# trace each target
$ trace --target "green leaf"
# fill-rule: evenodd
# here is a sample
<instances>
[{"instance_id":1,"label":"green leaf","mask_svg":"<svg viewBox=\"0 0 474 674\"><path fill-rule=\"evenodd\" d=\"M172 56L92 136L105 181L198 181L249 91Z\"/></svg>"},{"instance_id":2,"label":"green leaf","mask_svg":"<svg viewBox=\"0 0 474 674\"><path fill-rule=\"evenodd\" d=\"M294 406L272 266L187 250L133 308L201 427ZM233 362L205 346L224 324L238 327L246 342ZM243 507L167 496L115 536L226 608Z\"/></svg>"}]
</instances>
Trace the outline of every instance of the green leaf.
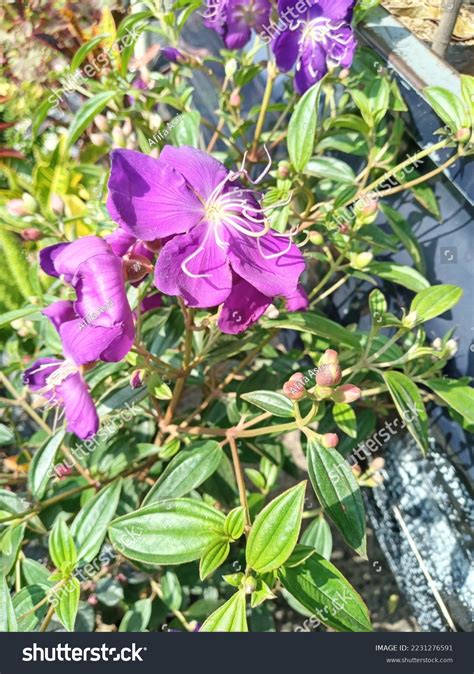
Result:
<instances>
[{"instance_id":1,"label":"green leaf","mask_svg":"<svg viewBox=\"0 0 474 674\"><path fill-rule=\"evenodd\" d=\"M107 528L115 513L119 501L122 484L120 479L111 483L95 495L77 514L71 526L71 533L76 544L78 560L89 562L98 554L107 532Z\"/></svg>"},{"instance_id":2,"label":"green leaf","mask_svg":"<svg viewBox=\"0 0 474 674\"><path fill-rule=\"evenodd\" d=\"M180 609L183 598L183 592L177 575L172 571L168 569L163 575L160 582L162 593L162 600L172 611Z\"/></svg>"},{"instance_id":3,"label":"green leaf","mask_svg":"<svg viewBox=\"0 0 474 674\"><path fill-rule=\"evenodd\" d=\"M461 74L461 84L462 98L467 111L469 112L470 118L470 125L472 129L474 126L474 77L465 74ZM472 141L472 135L471 137L471 143Z\"/></svg>"},{"instance_id":4,"label":"green leaf","mask_svg":"<svg viewBox=\"0 0 474 674\"><path fill-rule=\"evenodd\" d=\"M369 296L369 307L371 315L375 324L378 325L383 324L383 320L388 308L386 299L382 292L378 289L374 289Z\"/></svg>"},{"instance_id":5,"label":"green leaf","mask_svg":"<svg viewBox=\"0 0 474 674\"><path fill-rule=\"evenodd\" d=\"M247 565L256 571L263 573L276 569L287 560L296 544L300 531L304 501L306 482L302 482L281 494L268 504L256 517L248 537L246 552Z\"/></svg>"},{"instance_id":6,"label":"green leaf","mask_svg":"<svg viewBox=\"0 0 474 674\"><path fill-rule=\"evenodd\" d=\"M7 527L4 531L0 532L0 572L7 576L10 572L15 564L23 539L25 531L25 523L20 524L14 524Z\"/></svg>"},{"instance_id":7,"label":"green leaf","mask_svg":"<svg viewBox=\"0 0 474 674\"><path fill-rule=\"evenodd\" d=\"M348 544L362 556L366 556L365 509L359 486L347 462L335 449L324 447L312 437L307 442L308 471L315 493L323 508L336 525Z\"/></svg>"},{"instance_id":8,"label":"green leaf","mask_svg":"<svg viewBox=\"0 0 474 674\"><path fill-rule=\"evenodd\" d=\"M16 309L5 313L1 315L0 320L0 329L8 325L15 320L36 314L40 315L39 310L37 306L32 306L28 305L20 309Z\"/></svg>"},{"instance_id":9,"label":"green leaf","mask_svg":"<svg viewBox=\"0 0 474 674\"><path fill-rule=\"evenodd\" d=\"M474 390L470 387L456 380L445 378L427 380L423 383L428 387L451 408L461 415L470 424L474 424Z\"/></svg>"},{"instance_id":10,"label":"green leaf","mask_svg":"<svg viewBox=\"0 0 474 674\"><path fill-rule=\"evenodd\" d=\"M33 140L36 140L41 125L47 117L49 111L53 105L53 101L50 101L51 96L49 96L44 100L42 101L35 111L32 118L32 126L31 131Z\"/></svg>"},{"instance_id":11,"label":"green leaf","mask_svg":"<svg viewBox=\"0 0 474 674\"><path fill-rule=\"evenodd\" d=\"M419 390L416 385L409 377L402 373L397 371L390 371L383 374L385 382L401 418L423 453L428 449L428 419L424 404Z\"/></svg>"},{"instance_id":12,"label":"green leaf","mask_svg":"<svg viewBox=\"0 0 474 674\"><path fill-rule=\"evenodd\" d=\"M74 565L77 559L77 555L76 550L72 536L66 523L62 516L58 516L55 522L49 538L49 548L50 556L56 568L60 571L64 564Z\"/></svg>"},{"instance_id":13,"label":"green leaf","mask_svg":"<svg viewBox=\"0 0 474 674\"><path fill-rule=\"evenodd\" d=\"M111 607L118 606L124 599L124 593L122 585L118 581L111 578L103 578L98 581L96 588L96 592L98 600L107 607Z\"/></svg>"},{"instance_id":14,"label":"green leaf","mask_svg":"<svg viewBox=\"0 0 474 674\"><path fill-rule=\"evenodd\" d=\"M150 599L146 598L137 601L125 614L120 624L118 631L121 632L144 632L146 629L150 620L152 611L152 603Z\"/></svg>"},{"instance_id":15,"label":"green leaf","mask_svg":"<svg viewBox=\"0 0 474 674\"><path fill-rule=\"evenodd\" d=\"M79 604L80 594L80 584L76 577L72 577L67 582L59 591L59 600L55 608L57 618L62 624L68 632L73 632Z\"/></svg>"},{"instance_id":16,"label":"green leaf","mask_svg":"<svg viewBox=\"0 0 474 674\"><path fill-rule=\"evenodd\" d=\"M117 91L106 91L98 94L87 100L87 101L77 112L70 126L67 141L67 149L76 142L82 133L87 127L96 115L98 115L112 98L117 95Z\"/></svg>"},{"instance_id":17,"label":"green leaf","mask_svg":"<svg viewBox=\"0 0 474 674\"><path fill-rule=\"evenodd\" d=\"M8 587L5 576L1 573L0 578L0 632L17 632L17 622L13 605Z\"/></svg>"},{"instance_id":18,"label":"green leaf","mask_svg":"<svg viewBox=\"0 0 474 674\"><path fill-rule=\"evenodd\" d=\"M244 532L245 526L245 510L243 506L240 506L230 511L226 517L224 525L224 531L231 539L236 540L240 538Z\"/></svg>"},{"instance_id":19,"label":"green leaf","mask_svg":"<svg viewBox=\"0 0 474 674\"><path fill-rule=\"evenodd\" d=\"M224 535L224 515L212 507L193 499L178 498L157 502L114 520L109 527L109 533L112 544L128 558L151 564L179 564L199 559L211 544Z\"/></svg>"},{"instance_id":20,"label":"green leaf","mask_svg":"<svg viewBox=\"0 0 474 674\"><path fill-rule=\"evenodd\" d=\"M242 394L240 397L244 400L254 405L259 408L276 416L288 418L294 418L293 406L290 400L285 396L283 394L271 391L260 390Z\"/></svg>"},{"instance_id":21,"label":"green leaf","mask_svg":"<svg viewBox=\"0 0 474 674\"><path fill-rule=\"evenodd\" d=\"M28 558L26 558L21 561L22 572L27 584L30 585L41 585L47 588L53 587L54 583L49 580L50 572L45 566L35 560Z\"/></svg>"},{"instance_id":22,"label":"green leaf","mask_svg":"<svg viewBox=\"0 0 474 674\"><path fill-rule=\"evenodd\" d=\"M315 552L303 564L289 568L285 566L280 570L278 575L283 586L293 597L324 624L338 631L361 632L370 632L372 629L367 608L360 596L333 564Z\"/></svg>"},{"instance_id":23,"label":"green leaf","mask_svg":"<svg viewBox=\"0 0 474 674\"><path fill-rule=\"evenodd\" d=\"M393 231L412 258L416 268L422 275L426 272L422 249L412 231L411 227L403 216L397 211L386 204L380 204L381 209L387 218L389 224Z\"/></svg>"},{"instance_id":24,"label":"green leaf","mask_svg":"<svg viewBox=\"0 0 474 674\"><path fill-rule=\"evenodd\" d=\"M181 113L175 124L172 128L170 135L174 145L178 147L185 145L195 147L199 147L199 133L201 121L201 114L196 110Z\"/></svg>"},{"instance_id":25,"label":"green leaf","mask_svg":"<svg viewBox=\"0 0 474 674\"><path fill-rule=\"evenodd\" d=\"M10 445L15 439L15 435L13 431L6 426L0 422L0 446Z\"/></svg>"},{"instance_id":26,"label":"green leaf","mask_svg":"<svg viewBox=\"0 0 474 674\"><path fill-rule=\"evenodd\" d=\"M333 543L331 530L323 515L320 515L315 518L305 530L301 538L301 544L314 548L318 554L329 560L332 552Z\"/></svg>"},{"instance_id":27,"label":"green leaf","mask_svg":"<svg viewBox=\"0 0 474 674\"><path fill-rule=\"evenodd\" d=\"M276 320L265 319L263 323L264 327L269 328L290 329L310 333L326 339L335 344L345 344L360 352L360 342L357 336L335 322L321 316L308 313L303 313L295 312L286 316L282 315Z\"/></svg>"},{"instance_id":28,"label":"green leaf","mask_svg":"<svg viewBox=\"0 0 474 674\"><path fill-rule=\"evenodd\" d=\"M44 600L46 596L44 587L37 585L32 585L22 588L13 598L12 602L18 624L17 627L20 632L32 632L44 618L48 607L45 602L40 606L37 605Z\"/></svg>"},{"instance_id":29,"label":"green leaf","mask_svg":"<svg viewBox=\"0 0 474 674\"><path fill-rule=\"evenodd\" d=\"M288 131L288 141L287 139L289 158L294 168L299 172L303 171L311 157L313 149L317 125L319 99L321 88L321 81L320 81L307 90L297 104L289 122Z\"/></svg>"},{"instance_id":30,"label":"green leaf","mask_svg":"<svg viewBox=\"0 0 474 674\"><path fill-rule=\"evenodd\" d=\"M470 127L470 121L469 116L461 100L448 90L437 86L424 88L424 96L438 115L450 128L453 133L462 128Z\"/></svg>"},{"instance_id":31,"label":"green leaf","mask_svg":"<svg viewBox=\"0 0 474 674\"><path fill-rule=\"evenodd\" d=\"M142 505L147 505L151 503L173 497L177 498L183 496L199 486L217 470L222 459L223 451L218 442L211 440L205 440L191 444L189 448L181 450L170 462L157 481L150 490L144 500Z\"/></svg>"},{"instance_id":32,"label":"green leaf","mask_svg":"<svg viewBox=\"0 0 474 674\"><path fill-rule=\"evenodd\" d=\"M352 168L344 161L330 157L314 157L307 164L304 173L310 175L323 179L349 184L354 182L355 178L355 174Z\"/></svg>"},{"instance_id":33,"label":"green leaf","mask_svg":"<svg viewBox=\"0 0 474 674\"><path fill-rule=\"evenodd\" d=\"M199 632L248 632L246 613L246 597L244 591L238 591L227 601L206 619Z\"/></svg>"},{"instance_id":34,"label":"green leaf","mask_svg":"<svg viewBox=\"0 0 474 674\"><path fill-rule=\"evenodd\" d=\"M417 323L428 321L449 310L458 303L464 291L459 287L452 285L438 285L427 288L416 295L411 303L410 312L416 312L417 316Z\"/></svg>"},{"instance_id":35,"label":"green leaf","mask_svg":"<svg viewBox=\"0 0 474 674\"><path fill-rule=\"evenodd\" d=\"M368 273L376 275L383 279L396 283L414 292L418 292L430 286L428 282L418 271L410 267L389 262L373 262L365 269Z\"/></svg>"},{"instance_id":36,"label":"green leaf","mask_svg":"<svg viewBox=\"0 0 474 674\"><path fill-rule=\"evenodd\" d=\"M71 61L70 68L70 72L74 73L77 68L79 68L89 53L95 49L105 38L110 37L110 34L102 34L93 38L81 45L74 55Z\"/></svg>"},{"instance_id":37,"label":"green leaf","mask_svg":"<svg viewBox=\"0 0 474 674\"><path fill-rule=\"evenodd\" d=\"M31 462L28 474L28 487L30 491L37 499L41 499L45 493L49 478L56 454L64 439L65 430L58 431L50 438L46 442L41 448L36 451Z\"/></svg>"},{"instance_id":38,"label":"green leaf","mask_svg":"<svg viewBox=\"0 0 474 674\"><path fill-rule=\"evenodd\" d=\"M355 439L357 436L357 418L354 409L348 403L335 403L333 407L333 418L338 427L348 436Z\"/></svg>"},{"instance_id":39,"label":"green leaf","mask_svg":"<svg viewBox=\"0 0 474 674\"><path fill-rule=\"evenodd\" d=\"M230 545L227 539L221 539L213 543L205 552L200 561L199 570L199 574L201 581L202 581L214 572L217 568L221 566L228 557L230 550Z\"/></svg>"}]
</instances>

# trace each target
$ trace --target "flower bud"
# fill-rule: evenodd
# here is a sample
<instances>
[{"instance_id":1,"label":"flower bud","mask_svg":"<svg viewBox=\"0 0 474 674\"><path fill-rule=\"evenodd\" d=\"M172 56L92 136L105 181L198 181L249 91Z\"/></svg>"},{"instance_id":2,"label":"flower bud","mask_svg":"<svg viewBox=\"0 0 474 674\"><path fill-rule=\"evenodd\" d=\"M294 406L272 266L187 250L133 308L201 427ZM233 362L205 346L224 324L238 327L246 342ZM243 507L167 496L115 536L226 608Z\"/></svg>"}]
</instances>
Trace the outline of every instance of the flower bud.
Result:
<instances>
[{"instance_id":1,"label":"flower bud","mask_svg":"<svg viewBox=\"0 0 474 674\"><path fill-rule=\"evenodd\" d=\"M99 114L94 117L94 121L95 125L99 130L100 131L104 132L107 130L108 126L108 122L107 118L103 115Z\"/></svg>"},{"instance_id":2,"label":"flower bud","mask_svg":"<svg viewBox=\"0 0 474 674\"><path fill-rule=\"evenodd\" d=\"M244 584L245 594L250 594L255 591L255 590L257 586L257 582L255 578L253 576L249 576L249 577L245 579Z\"/></svg>"},{"instance_id":3,"label":"flower bud","mask_svg":"<svg viewBox=\"0 0 474 674\"><path fill-rule=\"evenodd\" d=\"M316 385L315 391L316 397L317 395L318 400L322 400L331 397L334 391L331 387L327 387Z\"/></svg>"},{"instance_id":4,"label":"flower bud","mask_svg":"<svg viewBox=\"0 0 474 674\"><path fill-rule=\"evenodd\" d=\"M117 125L113 127L112 132L112 138L114 142L115 145L119 147L123 147L125 143L125 137L122 130L120 126Z\"/></svg>"},{"instance_id":5,"label":"flower bud","mask_svg":"<svg viewBox=\"0 0 474 674\"><path fill-rule=\"evenodd\" d=\"M144 384L144 371L142 370L136 370L131 374L130 381L130 387L133 389L137 389L143 386Z\"/></svg>"},{"instance_id":6,"label":"flower bud","mask_svg":"<svg viewBox=\"0 0 474 674\"><path fill-rule=\"evenodd\" d=\"M339 438L337 434L335 433L326 433L322 438L322 443L324 447L328 448L332 448L336 447L339 442Z\"/></svg>"},{"instance_id":7,"label":"flower bud","mask_svg":"<svg viewBox=\"0 0 474 674\"><path fill-rule=\"evenodd\" d=\"M163 246L162 240L158 239L154 239L156 240L143 242L144 246L149 250L152 252L157 253L160 251Z\"/></svg>"},{"instance_id":8,"label":"flower bud","mask_svg":"<svg viewBox=\"0 0 474 674\"><path fill-rule=\"evenodd\" d=\"M230 60L226 62L225 67L225 73L226 77L230 79L233 78L233 77L237 70L238 65L236 60L235 58L231 58Z\"/></svg>"},{"instance_id":9,"label":"flower bud","mask_svg":"<svg viewBox=\"0 0 474 674\"><path fill-rule=\"evenodd\" d=\"M132 125L131 121L129 117L127 117L124 122L122 126L122 131L125 137L129 136L132 132Z\"/></svg>"},{"instance_id":10,"label":"flower bud","mask_svg":"<svg viewBox=\"0 0 474 674\"><path fill-rule=\"evenodd\" d=\"M72 474L72 469L67 466L63 464L59 464L55 466L54 470L59 478L64 478Z\"/></svg>"},{"instance_id":11,"label":"flower bud","mask_svg":"<svg viewBox=\"0 0 474 674\"><path fill-rule=\"evenodd\" d=\"M324 241L324 239L321 233L316 231L312 231L314 232L310 232L309 237L310 242L314 245L319 246L323 245Z\"/></svg>"},{"instance_id":12,"label":"flower bud","mask_svg":"<svg viewBox=\"0 0 474 674\"><path fill-rule=\"evenodd\" d=\"M461 128L456 132L455 136L456 140L460 143L464 143L468 142L471 136L471 130L468 128Z\"/></svg>"},{"instance_id":13,"label":"flower bud","mask_svg":"<svg viewBox=\"0 0 474 674\"><path fill-rule=\"evenodd\" d=\"M360 388L354 385L350 384L344 384L335 390L332 397L333 401L339 403L351 403L357 400L361 397L362 392Z\"/></svg>"},{"instance_id":14,"label":"flower bud","mask_svg":"<svg viewBox=\"0 0 474 674\"><path fill-rule=\"evenodd\" d=\"M89 605L94 606L98 604L98 599L96 595L94 594L92 594L88 597L87 602Z\"/></svg>"},{"instance_id":15,"label":"flower bud","mask_svg":"<svg viewBox=\"0 0 474 674\"><path fill-rule=\"evenodd\" d=\"M339 232L343 235L348 233L350 228L349 229L349 225L347 223L343 223L339 225Z\"/></svg>"},{"instance_id":16,"label":"flower bud","mask_svg":"<svg viewBox=\"0 0 474 674\"><path fill-rule=\"evenodd\" d=\"M34 228L26 228L20 232L20 236L26 241L36 241L42 238L43 236L42 232L38 229Z\"/></svg>"},{"instance_id":17,"label":"flower bud","mask_svg":"<svg viewBox=\"0 0 474 674\"><path fill-rule=\"evenodd\" d=\"M37 211L38 205L36 199L30 195L31 194L25 192L22 196L23 204L24 202L25 206L29 212L29 213L33 213Z\"/></svg>"},{"instance_id":18,"label":"flower bud","mask_svg":"<svg viewBox=\"0 0 474 674\"><path fill-rule=\"evenodd\" d=\"M442 349L442 342L441 338L437 337L433 340L432 345L432 347L437 351L441 351Z\"/></svg>"},{"instance_id":19,"label":"flower bud","mask_svg":"<svg viewBox=\"0 0 474 674\"><path fill-rule=\"evenodd\" d=\"M327 349L320 359L318 369L316 375L316 382L318 386L327 387L336 386L341 380L341 370L338 358L338 353L332 349Z\"/></svg>"},{"instance_id":20,"label":"flower bud","mask_svg":"<svg viewBox=\"0 0 474 674\"><path fill-rule=\"evenodd\" d=\"M339 74L339 79L342 80L346 79L350 74L350 70L347 68L342 68Z\"/></svg>"},{"instance_id":21,"label":"flower bud","mask_svg":"<svg viewBox=\"0 0 474 674\"><path fill-rule=\"evenodd\" d=\"M280 314L280 312L275 305L271 304L267 307L267 308L264 313L264 316L272 320L274 320L278 318Z\"/></svg>"},{"instance_id":22,"label":"flower bud","mask_svg":"<svg viewBox=\"0 0 474 674\"><path fill-rule=\"evenodd\" d=\"M351 266L355 269L361 270L365 268L372 262L373 258L373 253L369 251L365 251L357 254L354 256L351 262Z\"/></svg>"},{"instance_id":23,"label":"flower bud","mask_svg":"<svg viewBox=\"0 0 474 674\"><path fill-rule=\"evenodd\" d=\"M91 133L89 137L91 142L94 146L100 147L104 145L105 143L105 138L103 134L101 133Z\"/></svg>"},{"instance_id":24,"label":"flower bud","mask_svg":"<svg viewBox=\"0 0 474 674\"><path fill-rule=\"evenodd\" d=\"M446 355L450 358L454 356L457 353L458 349L458 344L455 339L451 339L447 341L445 349L446 349Z\"/></svg>"},{"instance_id":25,"label":"flower bud","mask_svg":"<svg viewBox=\"0 0 474 674\"><path fill-rule=\"evenodd\" d=\"M277 173L277 177L281 179L285 179L289 177L290 171L290 165L288 161L283 160L278 163Z\"/></svg>"},{"instance_id":26,"label":"flower bud","mask_svg":"<svg viewBox=\"0 0 474 674\"><path fill-rule=\"evenodd\" d=\"M283 392L289 399L294 400L299 400L303 398L306 394L304 382L304 375L301 373L294 373L290 378L283 386Z\"/></svg>"},{"instance_id":27,"label":"flower bud","mask_svg":"<svg viewBox=\"0 0 474 674\"><path fill-rule=\"evenodd\" d=\"M12 199L6 203L5 207L9 214L13 216L20 217L25 216L31 214L26 205L22 199Z\"/></svg>"},{"instance_id":28,"label":"flower bud","mask_svg":"<svg viewBox=\"0 0 474 674\"><path fill-rule=\"evenodd\" d=\"M327 349L322 355L319 360L319 365L332 364L339 364L339 359L338 352L333 349Z\"/></svg>"},{"instance_id":29,"label":"flower bud","mask_svg":"<svg viewBox=\"0 0 474 674\"><path fill-rule=\"evenodd\" d=\"M161 49L161 53L165 59L173 63L184 63L186 60L184 56L181 51L174 47L164 47Z\"/></svg>"},{"instance_id":30,"label":"flower bud","mask_svg":"<svg viewBox=\"0 0 474 674\"><path fill-rule=\"evenodd\" d=\"M381 457L375 457L370 466L371 470L373 471L377 471L383 469L385 465L385 460Z\"/></svg>"},{"instance_id":31,"label":"flower bud","mask_svg":"<svg viewBox=\"0 0 474 674\"><path fill-rule=\"evenodd\" d=\"M126 259L124 259L124 271L126 280L133 283L140 281L148 275L153 270L153 266L149 259L139 254L132 254Z\"/></svg>"},{"instance_id":32,"label":"flower bud","mask_svg":"<svg viewBox=\"0 0 474 674\"><path fill-rule=\"evenodd\" d=\"M418 320L418 315L416 311L412 311L407 315L403 318L402 323L403 326L407 328L413 328L416 324Z\"/></svg>"},{"instance_id":33,"label":"flower bud","mask_svg":"<svg viewBox=\"0 0 474 674\"><path fill-rule=\"evenodd\" d=\"M64 210L64 202L58 194L54 193L51 196L51 207L54 213L58 215L62 214Z\"/></svg>"},{"instance_id":34,"label":"flower bud","mask_svg":"<svg viewBox=\"0 0 474 674\"><path fill-rule=\"evenodd\" d=\"M239 107L241 103L241 98L238 89L234 89L231 94L229 100L230 105L233 107Z\"/></svg>"}]
</instances>

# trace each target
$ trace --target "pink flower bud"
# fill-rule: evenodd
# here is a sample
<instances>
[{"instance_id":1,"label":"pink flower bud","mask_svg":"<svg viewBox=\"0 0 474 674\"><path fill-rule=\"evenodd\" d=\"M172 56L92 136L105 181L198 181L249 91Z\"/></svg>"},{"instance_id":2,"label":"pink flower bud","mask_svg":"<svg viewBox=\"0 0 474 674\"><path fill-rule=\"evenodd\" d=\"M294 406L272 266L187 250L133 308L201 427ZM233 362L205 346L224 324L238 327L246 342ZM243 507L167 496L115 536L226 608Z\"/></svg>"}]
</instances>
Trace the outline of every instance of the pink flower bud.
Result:
<instances>
[{"instance_id":1,"label":"pink flower bud","mask_svg":"<svg viewBox=\"0 0 474 674\"><path fill-rule=\"evenodd\" d=\"M33 228L26 228L20 232L20 236L26 241L36 241L42 238L43 234L42 233L39 229Z\"/></svg>"},{"instance_id":2,"label":"pink flower bud","mask_svg":"<svg viewBox=\"0 0 474 674\"><path fill-rule=\"evenodd\" d=\"M334 402L343 403L349 403L353 402L357 400L361 397L362 392L360 388L354 385L350 384L344 384L335 390L333 394L332 398Z\"/></svg>"},{"instance_id":3,"label":"pink flower bud","mask_svg":"<svg viewBox=\"0 0 474 674\"><path fill-rule=\"evenodd\" d=\"M144 384L143 370L136 370L131 374L130 381L130 387L133 389L137 389L143 386Z\"/></svg>"},{"instance_id":4,"label":"pink flower bud","mask_svg":"<svg viewBox=\"0 0 474 674\"><path fill-rule=\"evenodd\" d=\"M461 128L456 132L455 136L456 140L461 143L465 143L470 139L471 135L471 130L468 128Z\"/></svg>"},{"instance_id":5,"label":"pink flower bud","mask_svg":"<svg viewBox=\"0 0 474 674\"><path fill-rule=\"evenodd\" d=\"M51 196L51 207L54 213L58 215L62 214L64 210L64 202L58 194L53 193Z\"/></svg>"},{"instance_id":6,"label":"pink flower bud","mask_svg":"<svg viewBox=\"0 0 474 674\"><path fill-rule=\"evenodd\" d=\"M324 447L328 448L332 448L336 447L339 442L339 436L335 433L326 433L322 438L322 443Z\"/></svg>"},{"instance_id":7,"label":"pink flower bud","mask_svg":"<svg viewBox=\"0 0 474 674\"><path fill-rule=\"evenodd\" d=\"M137 254L133 254L124 260L124 265L125 277L127 281L134 282L140 281L152 271L153 266L149 260L144 256Z\"/></svg>"},{"instance_id":8,"label":"pink flower bud","mask_svg":"<svg viewBox=\"0 0 474 674\"><path fill-rule=\"evenodd\" d=\"M330 364L324 364L320 366L316 375L316 383L320 386L325 387L332 386L336 386L341 380L342 375L341 373L341 369L338 363L334 363Z\"/></svg>"},{"instance_id":9,"label":"pink flower bud","mask_svg":"<svg viewBox=\"0 0 474 674\"><path fill-rule=\"evenodd\" d=\"M88 604L92 606L94 606L98 604L98 599L96 595L92 594L88 597L87 602Z\"/></svg>"},{"instance_id":10,"label":"pink flower bud","mask_svg":"<svg viewBox=\"0 0 474 674\"><path fill-rule=\"evenodd\" d=\"M299 400L303 398L306 394L304 382L304 375L301 373L294 373L290 378L283 386L283 392L286 396L292 400Z\"/></svg>"},{"instance_id":11,"label":"pink flower bud","mask_svg":"<svg viewBox=\"0 0 474 674\"><path fill-rule=\"evenodd\" d=\"M231 93L229 100L230 105L233 107L239 107L241 103L241 98L238 89L234 89Z\"/></svg>"},{"instance_id":12,"label":"pink flower bud","mask_svg":"<svg viewBox=\"0 0 474 674\"><path fill-rule=\"evenodd\" d=\"M9 214L13 216L20 217L31 214L29 210L22 199L12 199L6 203L6 208Z\"/></svg>"}]
</instances>

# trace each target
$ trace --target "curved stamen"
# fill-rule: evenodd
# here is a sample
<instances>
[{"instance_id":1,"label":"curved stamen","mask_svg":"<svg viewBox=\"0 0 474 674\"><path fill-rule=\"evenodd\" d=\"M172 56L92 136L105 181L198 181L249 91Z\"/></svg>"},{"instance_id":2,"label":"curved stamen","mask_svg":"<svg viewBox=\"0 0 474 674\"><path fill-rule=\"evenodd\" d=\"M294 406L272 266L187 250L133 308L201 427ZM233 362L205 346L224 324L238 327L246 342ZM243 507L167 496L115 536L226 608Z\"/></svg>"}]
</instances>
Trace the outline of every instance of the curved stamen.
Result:
<instances>
[{"instance_id":1,"label":"curved stamen","mask_svg":"<svg viewBox=\"0 0 474 674\"><path fill-rule=\"evenodd\" d=\"M283 256L287 254L291 248L292 244L292 242L291 237L288 242L288 246L285 250L270 254L271 255L265 255L262 250L261 248L261 244L259 239L257 239L257 245L259 249L259 251L262 257L266 260L268 260L278 258Z\"/></svg>"}]
</instances>

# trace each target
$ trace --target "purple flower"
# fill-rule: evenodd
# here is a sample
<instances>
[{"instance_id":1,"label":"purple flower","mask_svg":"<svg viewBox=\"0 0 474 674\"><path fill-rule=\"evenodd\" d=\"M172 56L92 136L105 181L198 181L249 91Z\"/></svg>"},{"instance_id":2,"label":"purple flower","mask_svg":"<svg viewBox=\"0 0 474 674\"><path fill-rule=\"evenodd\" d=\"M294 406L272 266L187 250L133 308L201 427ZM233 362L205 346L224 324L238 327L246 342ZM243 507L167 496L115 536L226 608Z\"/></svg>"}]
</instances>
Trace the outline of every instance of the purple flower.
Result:
<instances>
[{"instance_id":1,"label":"purple flower","mask_svg":"<svg viewBox=\"0 0 474 674\"><path fill-rule=\"evenodd\" d=\"M271 7L269 0L209 0L205 16L205 25L219 33L228 49L240 49L250 40L252 28L260 32L269 22Z\"/></svg>"},{"instance_id":2,"label":"purple flower","mask_svg":"<svg viewBox=\"0 0 474 674\"><path fill-rule=\"evenodd\" d=\"M161 53L165 59L173 63L179 63L185 61L185 57L177 48L173 47L164 47L161 49Z\"/></svg>"},{"instance_id":3,"label":"purple flower","mask_svg":"<svg viewBox=\"0 0 474 674\"><path fill-rule=\"evenodd\" d=\"M265 215L254 191L243 187L238 179L246 171L230 172L222 164L203 152L189 147L176 148L166 145L158 161L134 151L118 150L113 152L107 207L112 217L126 232L146 241L171 237L161 250L155 269L155 284L162 293L180 296L192 307L211 307L224 303L220 327L225 332L239 332L257 319L265 309L260 308L279 296L290 298L297 292L299 278L305 268L301 251L292 243L290 235L270 231ZM248 305L243 308L242 318L238 320L236 302L247 302L248 291Z\"/></svg>"},{"instance_id":4,"label":"purple flower","mask_svg":"<svg viewBox=\"0 0 474 674\"><path fill-rule=\"evenodd\" d=\"M124 275L126 280L136 287L145 279L152 269L152 262L154 258L154 252L143 242L138 240L119 227L110 234L106 236L105 239L111 248L115 255L122 258L124 262ZM154 242L149 246L160 248L162 243L159 242Z\"/></svg>"},{"instance_id":5,"label":"purple flower","mask_svg":"<svg viewBox=\"0 0 474 674\"><path fill-rule=\"evenodd\" d=\"M346 68L351 65L357 43L351 25L352 16L355 0L304 0L308 7L303 13L297 13L294 0L279 0L280 20L278 24L279 33L272 45L278 67L284 71L290 70L296 63L295 88L299 93L303 93L314 84L324 77L330 67L342 66ZM285 24L282 32L280 27L281 23Z\"/></svg>"},{"instance_id":6,"label":"purple flower","mask_svg":"<svg viewBox=\"0 0 474 674\"><path fill-rule=\"evenodd\" d=\"M53 276L60 276L76 290L76 301L57 301L43 311L54 324L61 338L66 358L80 365L100 359L106 361L119 361L130 351L134 338L134 326L132 313L126 296L122 260L113 253L108 243L99 237L88 236L71 243L53 245L40 251L40 264L45 272Z\"/></svg>"},{"instance_id":7,"label":"purple flower","mask_svg":"<svg viewBox=\"0 0 474 674\"><path fill-rule=\"evenodd\" d=\"M50 405L64 407L67 424L67 430L84 440L91 438L97 433L99 422L96 410L87 385L82 377L80 367L69 360L62 361L52 358L40 358L30 367L26 370L23 376L24 382L33 391L44 397Z\"/></svg>"}]
</instances>

